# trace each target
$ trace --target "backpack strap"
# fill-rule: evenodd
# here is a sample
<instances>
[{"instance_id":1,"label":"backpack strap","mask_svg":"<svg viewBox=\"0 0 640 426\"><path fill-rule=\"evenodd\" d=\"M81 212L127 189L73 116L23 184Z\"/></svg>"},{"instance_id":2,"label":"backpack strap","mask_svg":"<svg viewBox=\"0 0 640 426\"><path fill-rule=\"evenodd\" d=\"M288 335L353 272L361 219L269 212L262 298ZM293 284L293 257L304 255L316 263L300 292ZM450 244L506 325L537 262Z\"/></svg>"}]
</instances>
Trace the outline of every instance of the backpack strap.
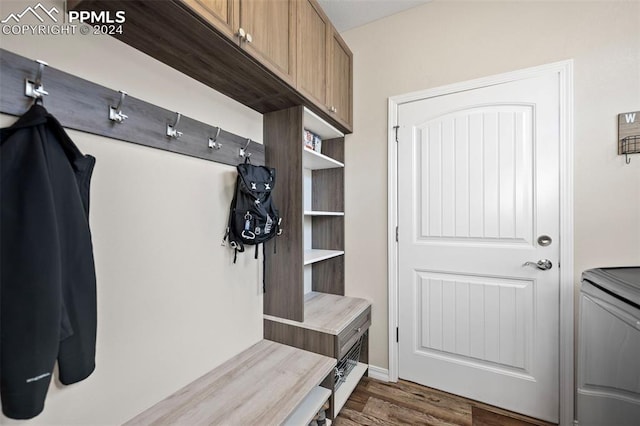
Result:
<instances>
[{"instance_id":1,"label":"backpack strap","mask_svg":"<svg viewBox=\"0 0 640 426\"><path fill-rule=\"evenodd\" d=\"M263 244L263 289L263 293L266 293L266 257L267 257L266 253L266 249L264 243Z\"/></svg>"},{"instance_id":2,"label":"backpack strap","mask_svg":"<svg viewBox=\"0 0 640 426\"><path fill-rule=\"evenodd\" d=\"M275 231L275 237L273 238L274 244L274 254L278 253L277 252L277 244L278 236L280 236L281 235L283 231L281 227L282 218L280 217L279 216L277 223L276 222L274 233Z\"/></svg>"},{"instance_id":3,"label":"backpack strap","mask_svg":"<svg viewBox=\"0 0 640 426\"><path fill-rule=\"evenodd\" d=\"M236 184L232 201L230 205L228 223L222 242L221 246L226 246L226 242L230 240L229 239L234 211L237 199L237 194L240 181L239 175L236 180ZM234 250L234 258L233 263L235 264L237 261L237 255L240 250L241 253L244 249L242 242L238 241L231 241L231 245Z\"/></svg>"},{"instance_id":4,"label":"backpack strap","mask_svg":"<svg viewBox=\"0 0 640 426\"><path fill-rule=\"evenodd\" d=\"M232 201L230 205L228 221L228 225L225 232L222 242L221 246L226 246L226 242L229 238L232 221L234 210L237 200L238 185L239 185L240 178L239 175L236 179L236 184ZM235 259L234 262L235 264Z\"/></svg>"}]
</instances>

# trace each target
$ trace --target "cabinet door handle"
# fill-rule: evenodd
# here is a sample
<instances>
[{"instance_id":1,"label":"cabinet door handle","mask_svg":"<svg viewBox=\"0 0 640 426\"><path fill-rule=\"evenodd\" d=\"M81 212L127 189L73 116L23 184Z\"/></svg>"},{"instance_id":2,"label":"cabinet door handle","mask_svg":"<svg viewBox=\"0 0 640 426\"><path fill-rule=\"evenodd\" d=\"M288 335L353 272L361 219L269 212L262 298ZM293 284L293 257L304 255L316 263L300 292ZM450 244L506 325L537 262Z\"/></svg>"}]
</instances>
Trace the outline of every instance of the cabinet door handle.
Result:
<instances>
[{"instance_id":1,"label":"cabinet door handle","mask_svg":"<svg viewBox=\"0 0 640 426\"><path fill-rule=\"evenodd\" d=\"M237 32L236 35L242 40L246 39L247 34L245 30L244 29L240 27Z\"/></svg>"},{"instance_id":2,"label":"cabinet door handle","mask_svg":"<svg viewBox=\"0 0 640 426\"><path fill-rule=\"evenodd\" d=\"M252 41L252 37L250 33L247 33L245 39L245 40L247 43L251 43Z\"/></svg>"}]
</instances>

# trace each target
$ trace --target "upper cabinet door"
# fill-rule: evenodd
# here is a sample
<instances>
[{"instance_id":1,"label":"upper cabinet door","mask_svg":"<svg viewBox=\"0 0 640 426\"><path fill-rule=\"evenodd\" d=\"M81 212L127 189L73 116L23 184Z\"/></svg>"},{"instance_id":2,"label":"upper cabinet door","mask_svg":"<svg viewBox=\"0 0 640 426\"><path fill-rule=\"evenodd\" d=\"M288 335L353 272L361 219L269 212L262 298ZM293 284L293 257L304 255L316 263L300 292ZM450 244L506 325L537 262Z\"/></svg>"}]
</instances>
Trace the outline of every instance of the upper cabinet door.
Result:
<instances>
[{"instance_id":1,"label":"upper cabinet door","mask_svg":"<svg viewBox=\"0 0 640 426\"><path fill-rule=\"evenodd\" d=\"M238 14L239 10L239 0L183 0L190 8L204 18L218 30L231 39L236 39Z\"/></svg>"},{"instance_id":2,"label":"upper cabinet door","mask_svg":"<svg viewBox=\"0 0 640 426\"><path fill-rule=\"evenodd\" d=\"M306 103L328 120L332 120L348 132L352 130L352 54L316 0L173 0L186 5L189 9L235 43L256 63L261 65L298 92ZM238 73L242 74L243 70L239 69Z\"/></svg>"},{"instance_id":3,"label":"upper cabinet door","mask_svg":"<svg viewBox=\"0 0 640 426\"><path fill-rule=\"evenodd\" d=\"M329 56L328 100L327 102L331 113L350 127L352 123L352 66L353 57L350 50L335 29L332 28L330 35L329 44L330 55Z\"/></svg>"},{"instance_id":4,"label":"upper cabinet door","mask_svg":"<svg viewBox=\"0 0 640 426\"><path fill-rule=\"evenodd\" d=\"M297 0L240 0L239 27L236 31L240 34L240 44L245 50L294 87L295 84L295 70L296 62L295 58L296 10Z\"/></svg>"},{"instance_id":5,"label":"upper cabinet door","mask_svg":"<svg viewBox=\"0 0 640 426\"><path fill-rule=\"evenodd\" d=\"M329 49L327 36L331 23L315 0L299 0L298 5L298 41L297 45L298 65L297 89L305 96L326 108L327 82L327 76L328 72L327 61Z\"/></svg>"}]
</instances>

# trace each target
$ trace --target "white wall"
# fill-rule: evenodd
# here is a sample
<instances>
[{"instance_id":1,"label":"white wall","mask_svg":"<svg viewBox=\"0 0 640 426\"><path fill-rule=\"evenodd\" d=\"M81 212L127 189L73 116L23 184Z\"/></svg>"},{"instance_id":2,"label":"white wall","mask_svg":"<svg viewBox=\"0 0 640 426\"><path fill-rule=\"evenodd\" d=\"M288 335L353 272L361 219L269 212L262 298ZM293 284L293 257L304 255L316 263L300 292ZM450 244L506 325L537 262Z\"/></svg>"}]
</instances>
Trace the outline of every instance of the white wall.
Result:
<instances>
[{"instance_id":1,"label":"white wall","mask_svg":"<svg viewBox=\"0 0 640 426\"><path fill-rule=\"evenodd\" d=\"M82 151L98 157L91 190L91 224L97 273L98 305L97 369L87 380L68 387L52 385L43 414L25 424L120 424L262 338L262 296L259 276L261 265L252 255L240 256L237 264L233 266L231 250L220 246L235 181L235 171L232 167L70 130L70 135ZM51 66L175 111L258 141L262 141L262 116L108 36L1 36L2 48L33 59L45 59ZM32 2L3 2L0 6L0 16L20 11ZM0 126L5 127L15 121L15 117L0 115ZM1 416L0 424L18 423ZM62 7L62 1L44 2Z\"/></svg>"},{"instance_id":2,"label":"white wall","mask_svg":"<svg viewBox=\"0 0 640 426\"><path fill-rule=\"evenodd\" d=\"M575 110L575 275L578 283L581 271L591 267L640 264L640 156L634 156L630 165L624 165L624 157L617 155L617 113L640 110L640 2L611 2L561 1L545 2L436 1L347 32L342 35L354 53L354 133L348 139L346 148L346 252L362 254L346 257L346 294L366 297L373 301L373 314L370 340L370 362L385 369L388 365L387 306L387 98L392 96L562 60L574 58Z\"/></svg>"}]
</instances>

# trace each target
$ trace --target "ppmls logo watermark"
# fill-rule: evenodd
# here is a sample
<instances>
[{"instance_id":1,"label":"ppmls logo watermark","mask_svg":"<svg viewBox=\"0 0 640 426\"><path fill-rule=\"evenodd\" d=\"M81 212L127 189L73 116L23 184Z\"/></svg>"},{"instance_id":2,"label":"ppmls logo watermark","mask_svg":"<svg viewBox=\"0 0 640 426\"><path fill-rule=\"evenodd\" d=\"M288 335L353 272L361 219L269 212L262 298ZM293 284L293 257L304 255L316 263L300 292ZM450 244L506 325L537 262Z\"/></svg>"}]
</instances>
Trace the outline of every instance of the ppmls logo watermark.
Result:
<instances>
[{"instance_id":1,"label":"ppmls logo watermark","mask_svg":"<svg viewBox=\"0 0 640 426\"><path fill-rule=\"evenodd\" d=\"M39 2L35 7L28 6L23 12L17 14L11 13L8 17L1 21L2 24L6 24L12 21L18 24L25 15L30 14L34 16L42 23L46 22L40 15L47 16L54 22L57 24L58 20L55 15L57 15L61 12L55 7L52 7L49 11ZM39 15L38 10L40 13Z\"/></svg>"},{"instance_id":2,"label":"ppmls logo watermark","mask_svg":"<svg viewBox=\"0 0 640 426\"><path fill-rule=\"evenodd\" d=\"M46 8L42 3L38 3L34 6L28 6L20 12L11 13L0 21L2 25L1 31L3 35L72 35L79 33L83 35L92 34L123 34L122 25L125 21L125 11L117 11L113 12L105 11L88 11L80 10L68 11L66 23L65 14L60 12L56 7Z\"/></svg>"}]
</instances>

